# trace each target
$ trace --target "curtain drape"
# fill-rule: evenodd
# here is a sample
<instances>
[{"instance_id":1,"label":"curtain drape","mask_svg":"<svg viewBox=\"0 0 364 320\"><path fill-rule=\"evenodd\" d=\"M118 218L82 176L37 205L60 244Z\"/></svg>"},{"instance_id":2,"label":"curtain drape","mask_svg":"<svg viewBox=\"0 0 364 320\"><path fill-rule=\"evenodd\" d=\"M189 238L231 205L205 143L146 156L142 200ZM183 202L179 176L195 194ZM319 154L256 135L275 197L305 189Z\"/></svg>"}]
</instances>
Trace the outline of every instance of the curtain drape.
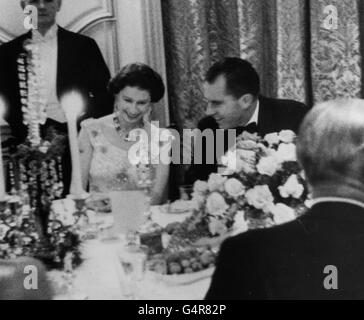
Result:
<instances>
[{"instance_id":1,"label":"curtain drape","mask_svg":"<svg viewBox=\"0 0 364 320\"><path fill-rule=\"evenodd\" d=\"M168 83L170 95L171 118L182 127L194 127L203 116L206 103L203 94L203 81L205 73L211 64L225 56L239 56L253 63L261 77L262 93L268 96L293 99L304 102L310 106L316 102L339 97L360 97L362 85L361 47L360 40L364 41L363 28L363 4L361 0L162 0L162 5L166 52Z\"/></svg>"}]
</instances>

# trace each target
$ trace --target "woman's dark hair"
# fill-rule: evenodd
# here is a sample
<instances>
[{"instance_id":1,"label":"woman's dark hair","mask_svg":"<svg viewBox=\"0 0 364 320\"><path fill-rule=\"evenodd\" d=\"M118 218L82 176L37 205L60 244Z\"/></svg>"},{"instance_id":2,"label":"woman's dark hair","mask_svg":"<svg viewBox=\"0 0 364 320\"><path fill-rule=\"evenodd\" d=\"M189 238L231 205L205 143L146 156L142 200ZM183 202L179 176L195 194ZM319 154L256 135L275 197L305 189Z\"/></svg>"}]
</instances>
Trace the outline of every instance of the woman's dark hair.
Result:
<instances>
[{"instance_id":1,"label":"woman's dark hair","mask_svg":"<svg viewBox=\"0 0 364 320\"><path fill-rule=\"evenodd\" d=\"M119 73L109 82L108 89L111 94L117 94L127 86L140 88L139 89L148 91L150 94L152 103L156 103L163 98L165 91L165 87L162 79L160 75L147 65L140 63L133 63L127 65L123 67Z\"/></svg>"}]
</instances>

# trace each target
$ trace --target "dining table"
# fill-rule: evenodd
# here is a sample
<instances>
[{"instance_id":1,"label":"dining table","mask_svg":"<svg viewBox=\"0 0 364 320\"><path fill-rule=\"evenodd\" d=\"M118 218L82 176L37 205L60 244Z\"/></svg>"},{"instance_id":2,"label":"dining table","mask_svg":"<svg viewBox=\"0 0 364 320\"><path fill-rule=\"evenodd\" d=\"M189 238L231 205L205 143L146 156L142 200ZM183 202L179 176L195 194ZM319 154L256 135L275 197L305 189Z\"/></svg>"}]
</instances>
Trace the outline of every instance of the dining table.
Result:
<instances>
[{"instance_id":1,"label":"dining table","mask_svg":"<svg viewBox=\"0 0 364 320\"><path fill-rule=\"evenodd\" d=\"M134 292L132 296L125 284L125 275L119 259L125 249L125 241L122 237L118 236L109 227L108 232L102 231L97 233L92 237L83 241L81 248L83 263L68 275L63 271L51 271L48 275L55 288L55 300L124 300L128 299L139 300L202 300L209 287L213 270L204 270L199 276L193 275L172 276L162 275L146 270L141 279L134 283ZM163 227L173 222L183 222L192 212L181 212L177 214L170 214L165 206L152 206L148 215L153 222ZM111 214L99 214L102 220L112 225L113 218ZM73 203L68 202L59 206L65 208ZM72 208L67 210L72 213Z\"/></svg>"}]
</instances>

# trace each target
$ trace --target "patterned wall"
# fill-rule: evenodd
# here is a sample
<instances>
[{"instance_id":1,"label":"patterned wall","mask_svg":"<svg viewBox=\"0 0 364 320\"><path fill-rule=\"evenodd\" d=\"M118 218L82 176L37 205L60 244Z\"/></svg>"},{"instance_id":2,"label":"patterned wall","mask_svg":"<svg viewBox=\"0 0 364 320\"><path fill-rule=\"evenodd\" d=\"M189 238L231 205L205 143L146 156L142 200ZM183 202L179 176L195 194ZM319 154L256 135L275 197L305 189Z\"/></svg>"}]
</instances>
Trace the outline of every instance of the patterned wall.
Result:
<instances>
[{"instance_id":1,"label":"patterned wall","mask_svg":"<svg viewBox=\"0 0 364 320\"><path fill-rule=\"evenodd\" d=\"M199 119L203 116L205 105L202 86L204 74L212 63L223 56L239 56L252 62L260 74L262 81L262 93L269 96L294 99L311 105L315 102L338 97L360 97L362 82L361 70L360 35L360 0L183 0L163 0L164 29L166 40L167 70L169 76L170 100L174 110L174 120L183 126L194 127ZM326 11L328 5L333 5L337 10L337 28L333 29L325 24L331 13Z\"/></svg>"}]
</instances>

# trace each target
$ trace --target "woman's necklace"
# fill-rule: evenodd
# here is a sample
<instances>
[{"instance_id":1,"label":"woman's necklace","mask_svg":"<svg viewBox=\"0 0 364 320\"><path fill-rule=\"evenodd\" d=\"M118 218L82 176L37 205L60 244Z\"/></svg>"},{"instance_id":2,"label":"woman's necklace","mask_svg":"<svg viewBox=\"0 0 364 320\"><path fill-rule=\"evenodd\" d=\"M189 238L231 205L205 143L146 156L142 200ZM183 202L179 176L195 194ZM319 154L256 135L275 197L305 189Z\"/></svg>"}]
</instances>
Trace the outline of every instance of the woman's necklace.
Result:
<instances>
[{"instance_id":1,"label":"woman's necklace","mask_svg":"<svg viewBox=\"0 0 364 320\"><path fill-rule=\"evenodd\" d=\"M121 128L121 124L118 116L116 115L118 114L114 114L113 119L113 121L115 129L118 133L123 141L130 142L129 135L130 131L140 128L140 127L133 128L130 130L124 129L126 128Z\"/></svg>"}]
</instances>

